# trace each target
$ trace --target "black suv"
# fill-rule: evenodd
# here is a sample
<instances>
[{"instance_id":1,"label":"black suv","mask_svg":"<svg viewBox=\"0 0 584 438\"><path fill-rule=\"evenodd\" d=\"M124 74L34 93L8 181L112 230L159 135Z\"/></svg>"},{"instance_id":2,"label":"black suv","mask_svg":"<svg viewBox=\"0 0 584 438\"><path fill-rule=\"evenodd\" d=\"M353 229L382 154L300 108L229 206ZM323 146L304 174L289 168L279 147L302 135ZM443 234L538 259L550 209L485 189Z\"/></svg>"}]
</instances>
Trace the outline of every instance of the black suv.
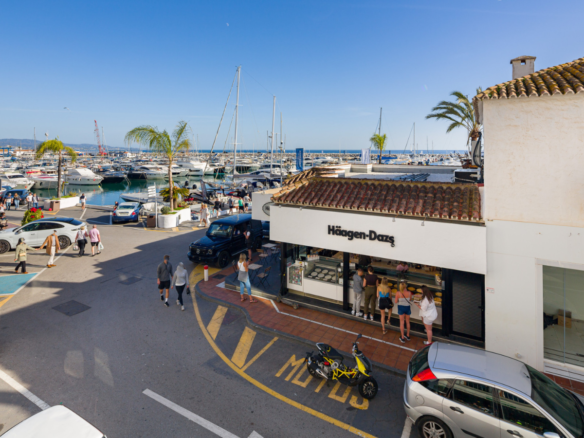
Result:
<instances>
[{"instance_id":1,"label":"black suv","mask_svg":"<svg viewBox=\"0 0 584 438\"><path fill-rule=\"evenodd\" d=\"M212 223L207 231L206 236L190 244L188 255L190 261L198 263L215 263L222 268L226 267L230 261L234 256L247 250L245 240L243 234L246 230L250 229L254 250L260 248L262 243L262 223L258 220L252 220L250 214L240 214L216 220Z\"/></svg>"}]
</instances>

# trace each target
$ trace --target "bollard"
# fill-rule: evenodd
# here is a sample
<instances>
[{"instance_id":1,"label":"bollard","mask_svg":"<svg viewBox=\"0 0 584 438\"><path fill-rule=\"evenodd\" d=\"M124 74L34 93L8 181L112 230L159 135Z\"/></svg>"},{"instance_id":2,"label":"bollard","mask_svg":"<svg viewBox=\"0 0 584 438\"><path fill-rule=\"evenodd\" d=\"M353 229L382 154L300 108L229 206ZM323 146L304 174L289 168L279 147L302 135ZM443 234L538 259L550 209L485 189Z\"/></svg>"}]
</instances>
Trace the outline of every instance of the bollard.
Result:
<instances>
[{"instance_id":1,"label":"bollard","mask_svg":"<svg viewBox=\"0 0 584 438\"><path fill-rule=\"evenodd\" d=\"M206 264L204 267L204 281L208 281L208 267Z\"/></svg>"}]
</instances>

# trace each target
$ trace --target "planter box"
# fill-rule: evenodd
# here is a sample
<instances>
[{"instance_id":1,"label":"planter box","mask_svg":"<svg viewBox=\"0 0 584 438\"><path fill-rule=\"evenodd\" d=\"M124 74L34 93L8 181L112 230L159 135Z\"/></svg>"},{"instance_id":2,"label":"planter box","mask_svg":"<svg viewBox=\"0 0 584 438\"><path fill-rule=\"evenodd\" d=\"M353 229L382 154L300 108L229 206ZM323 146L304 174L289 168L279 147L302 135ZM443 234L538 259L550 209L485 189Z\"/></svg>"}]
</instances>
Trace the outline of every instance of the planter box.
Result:
<instances>
[{"instance_id":1,"label":"planter box","mask_svg":"<svg viewBox=\"0 0 584 438\"><path fill-rule=\"evenodd\" d=\"M173 214L164 215L160 214L158 216L158 228L170 228L177 227L180 223L191 220L191 213L190 208L186 208L178 211Z\"/></svg>"},{"instance_id":2,"label":"planter box","mask_svg":"<svg viewBox=\"0 0 584 438\"><path fill-rule=\"evenodd\" d=\"M77 206L80 202L80 198L78 197L73 197L69 198L62 198L58 201L60 204L60 209L62 209ZM48 199L44 201L43 209L48 211L51 207L51 202L55 202L57 201L52 201Z\"/></svg>"}]
</instances>

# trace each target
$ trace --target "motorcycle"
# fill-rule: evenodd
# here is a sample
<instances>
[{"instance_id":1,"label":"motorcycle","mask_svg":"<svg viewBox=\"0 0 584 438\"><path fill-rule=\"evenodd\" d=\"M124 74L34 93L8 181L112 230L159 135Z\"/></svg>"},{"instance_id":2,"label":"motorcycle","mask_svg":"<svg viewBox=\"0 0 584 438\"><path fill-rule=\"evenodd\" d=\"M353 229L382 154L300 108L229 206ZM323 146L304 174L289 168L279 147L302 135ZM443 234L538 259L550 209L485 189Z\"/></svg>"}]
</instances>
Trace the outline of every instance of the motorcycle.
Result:
<instances>
[{"instance_id":1,"label":"motorcycle","mask_svg":"<svg viewBox=\"0 0 584 438\"><path fill-rule=\"evenodd\" d=\"M316 378L323 378L329 380L336 380L343 384L353 387L358 386L359 393L365 399L370 400L374 398L378 391L378 384L374 377L371 376L372 370L372 364L363 354L358 348L358 340L363 336L359 334L352 348L352 354L356 361L356 366L352 368L347 367L343 362L343 356L329 345L322 343L317 343L316 345L319 351L316 355L312 352L307 352L305 362L310 375Z\"/></svg>"}]
</instances>

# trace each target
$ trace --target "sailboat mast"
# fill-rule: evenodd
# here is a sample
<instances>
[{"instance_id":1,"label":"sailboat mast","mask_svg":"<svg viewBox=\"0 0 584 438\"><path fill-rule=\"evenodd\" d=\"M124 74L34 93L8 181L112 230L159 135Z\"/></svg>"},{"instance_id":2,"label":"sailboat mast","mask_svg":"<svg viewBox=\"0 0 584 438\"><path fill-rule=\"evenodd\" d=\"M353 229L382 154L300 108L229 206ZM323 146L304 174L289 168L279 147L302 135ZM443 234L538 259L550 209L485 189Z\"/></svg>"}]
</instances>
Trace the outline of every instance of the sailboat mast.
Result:
<instances>
[{"instance_id":1,"label":"sailboat mast","mask_svg":"<svg viewBox=\"0 0 584 438\"><path fill-rule=\"evenodd\" d=\"M237 70L237 90L236 107L235 120L234 143L234 149L233 170L233 174L235 177L236 171L236 153L237 141L238 119L239 94L240 80L240 71L241 67L239 66Z\"/></svg>"},{"instance_id":2,"label":"sailboat mast","mask_svg":"<svg viewBox=\"0 0 584 438\"><path fill-rule=\"evenodd\" d=\"M415 156L416 145L415 138L415 123L414 121L414 125L413 140L413 152Z\"/></svg>"},{"instance_id":3,"label":"sailboat mast","mask_svg":"<svg viewBox=\"0 0 584 438\"><path fill-rule=\"evenodd\" d=\"M272 129L271 148L270 169L270 173L272 173L273 161L273 154L274 140L275 120L275 112L276 100L276 96L273 96L273 110Z\"/></svg>"}]
</instances>

